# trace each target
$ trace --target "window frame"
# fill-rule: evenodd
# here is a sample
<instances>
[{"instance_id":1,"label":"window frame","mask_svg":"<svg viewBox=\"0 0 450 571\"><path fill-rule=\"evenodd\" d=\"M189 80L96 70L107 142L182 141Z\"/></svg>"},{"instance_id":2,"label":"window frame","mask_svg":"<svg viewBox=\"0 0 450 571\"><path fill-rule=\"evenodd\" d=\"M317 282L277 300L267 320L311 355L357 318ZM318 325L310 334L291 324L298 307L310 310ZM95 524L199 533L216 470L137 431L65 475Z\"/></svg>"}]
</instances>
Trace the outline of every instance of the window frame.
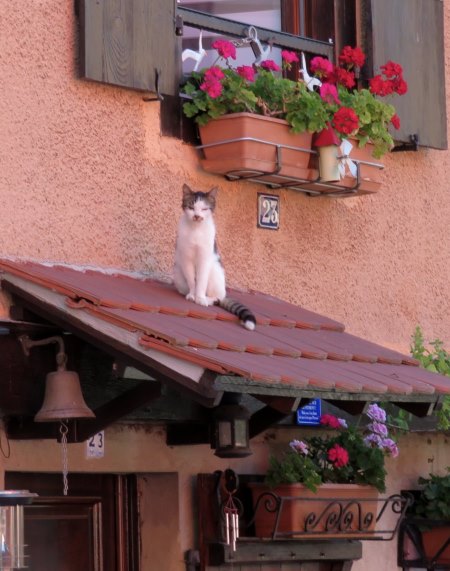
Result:
<instances>
[{"instance_id":1,"label":"window frame","mask_svg":"<svg viewBox=\"0 0 450 571\"><path fill-rule=\"evenodd\" d=\"M177 6L177 14L178 24L182 26L186 25L208 31L225 34L230 37L241 38L247 37L245 31L249 26L249 24L209 14L181 6ZM253 26L256 30L259 38L261 42L266 43L270 41L277 47L295 50L326 57L333 60L334 52L334 45L331 43L293 34L294 33L283 32L257 26Z\"/></svg>"},{"instance_id":2,"label":"window frame","mask_svg":"<svg viewBox=\"0 0 450 571\"><path fill-rule=\"evenodd\" d=\"M225 35L234 38L243 38L247 36L246 32L250 24L217 16L189 8L177 5L176 11L177 29L182 37L183 25ZM256 30L259 40L263 43L271 42L273 46L284 49L293 50L326 57L333 61L335 54L335 48L333 43L313 39L295 34L295 28L290 32L284 32L258 26L253 26ZM197 143L198 139L195 125L184 117L182 110L182 98L165 96L161 103L161 135L176 137L191 143ZM281 0L282 20L284 26L288 18L292 24L296 19L286 17L287 10L291 14L300 14L295 8L298 4L297 0ZM180 57L180 84L183 78Z\"/></svg>"}]
</instances>

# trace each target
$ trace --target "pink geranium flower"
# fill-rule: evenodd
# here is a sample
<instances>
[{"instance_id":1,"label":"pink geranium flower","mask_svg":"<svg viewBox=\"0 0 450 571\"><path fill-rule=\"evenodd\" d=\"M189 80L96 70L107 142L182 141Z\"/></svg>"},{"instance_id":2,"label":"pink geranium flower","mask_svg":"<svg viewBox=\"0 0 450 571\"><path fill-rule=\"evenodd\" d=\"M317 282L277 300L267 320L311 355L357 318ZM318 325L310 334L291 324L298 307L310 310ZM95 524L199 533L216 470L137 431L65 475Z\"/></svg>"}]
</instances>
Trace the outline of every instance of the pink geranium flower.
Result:
<instances>
[{"instance_id":1,"label":"pink geranium flower","mask_svg":"<svg viewBox=\"0 0 450 571\"><path fill-rule=\"evenodd\" d=\"M243 66L239 66L236 70L239 75L245 79L250 82L253 82L255 77L255 72L253 68L254 67L244 65Z\"/></svg>"},{"instance_id":2,"label":"pink geranium flower","mask_svg":"<svg viewBox=\"0 0 450 571\"><path fill-rule=\"evenodd\" d=\"M322 99L328 103L332 104L333 103L340 104L338 96L338 92L336 86L332 84L328 83L323 83L320 88L320 95Z\"/></svg>"},{"instance_id":3,"label":"pink geranium flower","mask_svg":"<svg viewBox=\"0 0 450 571\"><path fill-rule=\"evenodd\" d=\"M333 64L327 59L317 56L312 59L310 64L310 68L313 73L317 76L322 78L327 76L332 73L333 69Z\"/></svg>"},{"instance_id":4,"label":"pink geranium flower","mask_svg":"<svg viewBox=\"0 0 450 571\"><path fill-rule=\"evenodd\" d=\"M213 42L212 47L217 50L220 56L226 59L231 58L235 60L236 58L236 48L234 44L229 41L225 40L217 40Z\"/></svg>"},{"instance_id":5,"label":"pink geranium flower","mask_svg":"<svg viewBox=\"0 0 450 571\"><path fill-rule=\"evenodd\" d=\"M270 71L280 71L280 67L272 60L265 60L259 65L264 69Z\"/></svg>"},{"instance_id":6,"label":"pink geranium flower","mask_svg":"<svg viewBox=\"0 0 450 571\"><path fill-rule=\"evenodd\" d=\"M296 53L291 51L283 50L281 53L283 60L289 64L291 64L295 62L299 62L299 59Z\"/></svg>"},{"instance_id":7,"label":"pink geranium flower","mask_svg":"<svg viewBox=\"0 0 450 571\"><path fill-rule=\"evenodd\" d=\"M215 99L221 95L223 91L223 87L220 80L226 77L222 69L216 66L213 66L206 71L204 75L204 82L200 85L200 89L208 94L211 98Z\"/></svg>"}]
</instances>

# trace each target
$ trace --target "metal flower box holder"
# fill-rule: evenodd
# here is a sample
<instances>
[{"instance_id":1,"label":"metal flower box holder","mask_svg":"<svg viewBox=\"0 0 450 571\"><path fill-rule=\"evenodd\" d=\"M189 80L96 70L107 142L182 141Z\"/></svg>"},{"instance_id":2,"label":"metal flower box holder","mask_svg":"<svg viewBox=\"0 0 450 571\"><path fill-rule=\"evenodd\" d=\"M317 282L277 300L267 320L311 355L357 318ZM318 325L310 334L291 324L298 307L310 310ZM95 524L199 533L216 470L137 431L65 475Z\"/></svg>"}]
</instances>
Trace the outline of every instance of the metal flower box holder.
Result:
<instances>
[{"instance_id":1,"label":"metal flower box holder","mask_svg":"<svg viewBox=\"0 0 450 571\"><path fill-rule=\"evenodd\" d=\"M305 178L283 174L283 152L287 150L308 153L313 157L317 157L317 151L310 148L295 147L288 145L280 144L253 137L239 137L207 144L203 144L196 147L200 151L211 148L219 147L247 141L269 146L273 148L274 156L274 168L270 170L261 170L243 169L218 172L215 167L211 167L207 159L202 160L203 169L225 176L229 181L242 180L262 184L271 189L283 189L287 188L304 193L308 196L346 197L375 192L381 184L376 183L367 190L361 173L364 166L380 170L384 169L384 165L378 162L351 158L356 165L356 176L351 186L344 186L338 183L321 181L319 172L311 168L310 172L316 174L315 178ZM340 160L349 158L345 156L338 156Z\"/></svg>"}]
</instances>

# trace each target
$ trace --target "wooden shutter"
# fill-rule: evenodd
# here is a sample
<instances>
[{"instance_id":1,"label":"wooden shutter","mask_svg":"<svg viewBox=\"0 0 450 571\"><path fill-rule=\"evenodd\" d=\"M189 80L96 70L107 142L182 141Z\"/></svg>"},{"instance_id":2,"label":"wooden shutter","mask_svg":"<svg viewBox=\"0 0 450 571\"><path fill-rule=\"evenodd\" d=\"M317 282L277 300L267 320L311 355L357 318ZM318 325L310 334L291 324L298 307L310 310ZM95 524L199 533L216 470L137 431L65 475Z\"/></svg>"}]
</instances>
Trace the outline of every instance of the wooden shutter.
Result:
<instances>
[{"instance_id":1,"label":"wooden shutter","mask_svg":"<svg viewBox=\"0 0 450 571\"><path fill-rule=\"evenodd\" d=\"M419 145L441 149L447 149L447 128L445 87L443 19L443 0L366 0L364 14L368 27L365 47L372 57L374 73L378 73L381 65L390 60L400 63L404 70L404 77L408 84L408 93L400 97L395 97L393 101L401 121L401 129L392 133L397 140L407 142L412 134L418 134Z\"/></svg>"},{"instance_id":2,"label":"wooden shutter","mask_svg":"<svg viewBox=\"0 0 450 571\"><path fill-rule=\"evenodd\" d=\"M179 69L177 54L177 39L175 33L175 0L79 0L81 65L81 76L87 79L135 89L175 95L178 91Z\"/></svg>"}]
</instances>

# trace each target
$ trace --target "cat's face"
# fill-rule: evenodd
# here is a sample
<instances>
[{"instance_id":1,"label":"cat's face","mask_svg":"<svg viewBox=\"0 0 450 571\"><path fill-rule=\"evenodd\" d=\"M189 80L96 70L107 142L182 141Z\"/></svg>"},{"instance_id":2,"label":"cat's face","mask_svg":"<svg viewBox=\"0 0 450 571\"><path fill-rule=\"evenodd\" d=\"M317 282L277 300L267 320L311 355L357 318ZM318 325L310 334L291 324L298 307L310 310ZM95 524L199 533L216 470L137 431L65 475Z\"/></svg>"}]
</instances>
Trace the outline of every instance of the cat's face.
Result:
<instances>
[{"instance_id":1,"label":"cat's face","mask_svg":"<svg viewBox=\"0 0 450 571\"><path fill-rule=\"evenodd\" d=\"M209 192L204 192L192 190L186 183L183 187L183 192L182 207L187 218L194 222L199 223L211 216L215 208L216 201L217 187L212 188Z\"/></svg>"}]
</instances>

